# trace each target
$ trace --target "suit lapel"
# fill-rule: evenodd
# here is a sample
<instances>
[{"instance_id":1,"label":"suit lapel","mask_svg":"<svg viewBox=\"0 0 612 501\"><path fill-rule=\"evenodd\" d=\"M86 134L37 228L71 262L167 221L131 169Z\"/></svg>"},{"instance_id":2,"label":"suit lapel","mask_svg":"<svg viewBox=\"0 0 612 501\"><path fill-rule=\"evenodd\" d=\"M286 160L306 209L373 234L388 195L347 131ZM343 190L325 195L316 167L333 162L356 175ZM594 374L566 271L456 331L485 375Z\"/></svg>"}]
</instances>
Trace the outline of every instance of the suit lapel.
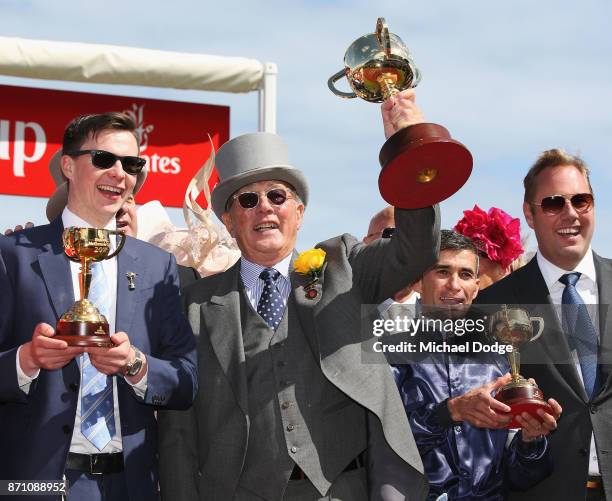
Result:
<instances>
[{"instance_id":1,"label":"suit lapel","mask_svg":"<svg viewBox=\"0 0 612 501\"><path fill-rule=\"evenodd\" d=\"M598 399L604 397L612 392L612 313L609 308L612 304L612 265L609 260L605 260L593 252L597 279L599 308L599 326L600 344L599 357L605 377L607 376Z\"/></svg>"},{"instance_id":2,"label":"suit lapel","mask_svg":"<svg viewBox=\"0 0 612 501\"><path fill-rule=\"evenodd\" d=\"M122 250L117 257L117 296L116 319L115 331L130 332L135 310L136 300L141 292L137 285L138 283L138 276L144 277L146 272L143 261L139 259L134 250L130 241L130 237L126 237L126 242ZM137 287L133 290L129 290L129 284L126 274L129 272L135 273L136 277L134 282Z\"/></svg>"},{"instance_id":3,"label":"suit lapel","mask_svg":"<svg viewBox=\"0 0 612 501\"><path fill-rule=\"evenodd\" d=\"M524 305L536 305L535 314L542 316L544 320L545 330L542 338L534 342L533 348L536 352L533 358L537 360L541 356L537 353L545 353L552 363L551 368L559 373L559 379L565 384L569 385L578 398L584 401L588 400L583 386L572 359L566 335L561 327L557 313L558 305L553 304L547 287L538 265L536 256L524 268L523 273L520 274L520 281L516 295ZM533 311L533 307L529 308Z\"/></svg>"},{"instance_id":4,"label":"suit lapel","mask_svg":"<svg viewBox=\"0 0 612 501\"><path fill-rule=\"evenodd\" d=\"M312 283L312 279L307 275L295 271L293 265L295 259L298 255L294 252L290 265L290 280L292 288L291 294L295 302L299 321L314 354L316 358L320 358L320 350L316 334L315 315L322 298L323 292L323 287L327 263L325 263L319 278L311 289L317 292L316 297L312 298L307 297L307 290L303 287L307 287Z\"/></svg>"},{"instance_id":5,"label":"suit lapel","mask_svg":"<svg viewBox=\"0 0 612 501\"><path fill-rule=\"evenodd\" d=\"M61 237L63 227L61 217L57 217L50 225L50 244L47 245L45 251L38 255L38 261L41 271L43 280L57 318L67 311L75 300L70 266L70 262L64 252Z\"/></svg>"},{"instance_id":6,"label":"suit lapel","mask_svg":"<svg viewBox=\"0 0 612 501\"><path fill-rule=\"evenodd\" d=\"M201 305L202 319L205 324L214 351L222 369L229 381L238 403L244 414L248 416L248 399L244 347L242 337L241 315L240 308L240 290L243 286L240 279L240 259L226 274L209 300Z\"/></svg>"}]
</instances>

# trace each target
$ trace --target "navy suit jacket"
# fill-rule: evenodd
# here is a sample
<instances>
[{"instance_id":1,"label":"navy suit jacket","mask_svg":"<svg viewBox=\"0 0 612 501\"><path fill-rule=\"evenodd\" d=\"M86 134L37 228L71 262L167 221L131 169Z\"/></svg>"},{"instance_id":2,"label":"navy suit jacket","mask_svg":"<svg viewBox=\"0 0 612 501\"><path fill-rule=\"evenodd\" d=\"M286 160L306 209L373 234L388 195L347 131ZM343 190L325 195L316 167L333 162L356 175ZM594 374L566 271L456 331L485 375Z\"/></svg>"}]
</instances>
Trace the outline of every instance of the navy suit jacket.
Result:
<instances>
[{"instance_id":1,"label":"navy suit jacket","mask_svg":"<svg viewBox=\"0 0 612 501\"><path fill-rule=\"evenodd\" d=\"M50 224L15 233L9 237L0 237L0 434L1 438L0 479L31 479L60 480L62 476L72 435L79 391L80 373L75 359L59 370L41 370L27 395L17 386L16 353L19 346L31 340L35 326L42 321L55 327L58 318L75 302L69 260L64 254L61 242L62 222L59 218ZM155 408L187 409L192 403L197 390L197 377L194 336L181 310L177 265L171 255L149 244L127 237L123 250L118 255L116 331L126 331L132 344L146 354L148 366L147 389L144 399L139 398L128 383L117 375L117 387L126 475L131 499L157 499L157 428L154 412ZM136 273L135 290L128 289L127 271Z\"/></svg>"},{"instance_id":2,"label":"navy suit jacket","mask_svg":"<svg viewBox=\"0 0 612 501\"><path fill-rule=\"evenodd\" d=\"M510 499L519 499L523 501L538 501L542 499L584 500L587 493L586 486L588 471L591 436L594 432L600 471L607 499L612 499L612 314L609 309L612 304L612 260L593 254L599 295L599 326L600 342L598 360L604 377L599 391L590 400L586 394L570 352L567 336L563 331L536 258L500 281L480 292L477 298L477 303L490 305L511 304L526 309L532 315L543 317L545 327L540 337L521 348L521 374L525 377L533 377L547 398L555 398L564 409L556 431L550 435L550 446L554 464L553 474L535 487L519 495L510 495Z\"/></svg>"}]
</instances>

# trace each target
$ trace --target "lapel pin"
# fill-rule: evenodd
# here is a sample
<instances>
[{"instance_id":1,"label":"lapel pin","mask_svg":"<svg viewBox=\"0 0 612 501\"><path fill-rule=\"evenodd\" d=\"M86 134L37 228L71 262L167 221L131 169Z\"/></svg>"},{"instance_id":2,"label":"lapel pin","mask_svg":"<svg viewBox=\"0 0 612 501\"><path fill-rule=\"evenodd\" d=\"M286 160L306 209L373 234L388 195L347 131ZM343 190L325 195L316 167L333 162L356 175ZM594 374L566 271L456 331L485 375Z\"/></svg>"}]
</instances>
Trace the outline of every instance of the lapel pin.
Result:
<instances>
[{"instance_id":1,"label":"lapel pin","mask_svg":"<svg viewBox=\"0 0 612 501\"><path fill-rule=\"evenodd\" d=\"M313 300L318 296L321 286L318 282L319 282L318 278L315 278L304 286L305 297L308 299Z\"/></svg>"},{"instance_id":2,"label":"lapel pin","mask_svg":"<svg viewBox=\"0 0 612 501\"><path fill-rule=\"evenodd\" d=\"M126 277L128 281L128 289L131 290L135 290L136 286L135 283L135 279L137 275L136 273L132 272L126 272Z\"/></svg>"}]
</instances>

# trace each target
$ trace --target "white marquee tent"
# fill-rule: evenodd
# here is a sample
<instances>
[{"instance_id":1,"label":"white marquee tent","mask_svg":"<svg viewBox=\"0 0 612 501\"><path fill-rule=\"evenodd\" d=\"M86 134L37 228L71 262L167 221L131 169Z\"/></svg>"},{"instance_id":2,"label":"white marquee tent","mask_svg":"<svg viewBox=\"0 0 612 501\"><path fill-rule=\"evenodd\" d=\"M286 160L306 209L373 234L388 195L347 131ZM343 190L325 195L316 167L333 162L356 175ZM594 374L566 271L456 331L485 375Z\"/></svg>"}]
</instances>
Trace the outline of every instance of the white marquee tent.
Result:
<instances>
[{"instance_id":1,"label":"white marquee tent","mask_svg":"<svg viewBox=\"0 0 612 501\"><path fill-rule=\"evenodd\" d=\"M164 88L187 89L239 93L259 91L259 131L276 132L276 82L277 68L274 63L263 63L253 59L234 57L225 57L106 45L34 40L18 38L0 37L0 75L41 79L110 84L135 85Z\"/></svg>"}]
</instances>

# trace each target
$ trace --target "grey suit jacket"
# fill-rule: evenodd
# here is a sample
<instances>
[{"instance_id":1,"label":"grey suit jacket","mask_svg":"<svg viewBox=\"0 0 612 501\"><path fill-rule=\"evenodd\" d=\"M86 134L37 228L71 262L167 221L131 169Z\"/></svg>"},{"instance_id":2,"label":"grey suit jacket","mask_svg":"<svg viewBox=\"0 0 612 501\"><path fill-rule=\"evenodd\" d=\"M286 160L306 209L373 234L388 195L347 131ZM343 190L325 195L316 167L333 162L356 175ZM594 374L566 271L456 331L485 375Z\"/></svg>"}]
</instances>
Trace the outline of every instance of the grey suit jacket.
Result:
<instances>
[{"instance_id":1,"label":"grey suit jacket","mask_svg":"<svg viewBox=\"0 0 612 501\"><path fill-rule=\"evenodd\" d=\"M555 398L563 408L563 413L558 423L558 429L550 435L550 447L554 463L554 470L552 475L529 491L511 496L523 500L560 499L572 501L585 499L591 434L594 432L600 468L607 498L612 500L612 386L610 366L612 349L612 317L609 307L612 302L612 261L594 254L599 297L600 364L606 377L602 390L589 401L575 366L572 361L566 336L560 325L557 314L551 305L549 293L535 258L526 265L501 281L482 291L477 298L479 304L518 304L544 317L545 327L542 336L522 349L521 355L525 362L521 366L521 374L526 377L533 377L547 398Z\"/></svg>"},{"instance_id":2,"label":"grey suit jacket","mask_svg":"<svg viewBox=\"0 0 612 501\"><path fill-rule=\"evenodd\" d=\"M306 299L303 288L309 278L292 271L290 278L302 328L316 339L322 372L328 380L347 395L370 411L392 451L404 461L407 473L414 480L406 499L425 499L427 488L421 461L398 393L384 356L375 364L363 364L361 343L366 341L361 328L362 304L376 305L417 278L436 261L439 244L439 213L437 207L414 210L396 210L396 232L393 238L365 246L347 234L318 244L326 253L325 268L320 280L322 291L315 300ZM249 431L248 394L240 316L240 269L238 263L226 272L199 280L184 290L184 300L190 322L198 340L200 390L192 410L185 413L167 413L159 415L161 488L163 499L182 500L229 500L233 497L245 457ZM334 453L321 450L319 454Z\"/></svg>"}]
</instances>

